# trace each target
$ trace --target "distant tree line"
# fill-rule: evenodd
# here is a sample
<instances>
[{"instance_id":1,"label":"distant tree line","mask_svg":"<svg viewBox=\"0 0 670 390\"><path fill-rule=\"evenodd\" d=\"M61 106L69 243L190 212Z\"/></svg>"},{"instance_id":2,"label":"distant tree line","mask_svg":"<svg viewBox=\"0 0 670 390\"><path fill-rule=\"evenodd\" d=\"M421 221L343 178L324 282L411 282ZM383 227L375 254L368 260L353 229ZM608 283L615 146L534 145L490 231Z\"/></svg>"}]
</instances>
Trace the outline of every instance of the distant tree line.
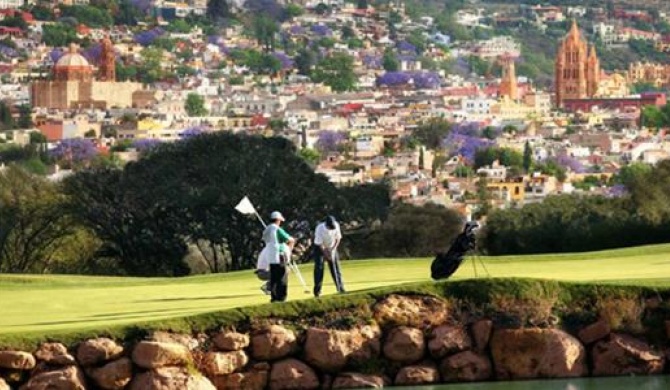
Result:
<instances>
[{"instance_id":1,"label":"distant tree line","mask_svg":"<svg viewBox=\"0 0 670 390\"><path fill-rule=\"evenodd\" d=\"M493 255L587 251L656 243L668 242L670 235L670 160L665 160L653 168L641 163L635 163L623 169L613 180L613 185L608 194L603 196L575 195L550 196L540 203L526 205L520 208L492 211L489 215L480 243L480 250Z\"/></svg>"}]
</instances>

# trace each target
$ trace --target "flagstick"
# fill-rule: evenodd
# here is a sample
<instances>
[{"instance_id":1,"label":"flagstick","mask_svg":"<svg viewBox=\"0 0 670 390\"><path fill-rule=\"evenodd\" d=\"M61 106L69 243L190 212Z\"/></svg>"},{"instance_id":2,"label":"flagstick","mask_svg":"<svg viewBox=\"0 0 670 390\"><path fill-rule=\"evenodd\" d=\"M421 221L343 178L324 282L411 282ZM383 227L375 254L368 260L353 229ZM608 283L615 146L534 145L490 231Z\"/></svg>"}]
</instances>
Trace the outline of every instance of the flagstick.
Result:
<instances>
[{"instance_id":1,"label":"flagstick","mask_svg":"<svg viewBox=\"0 0 670 390\"><path fill-rule=\"evenodd\" d=\"M265 229L267 226L260 215L258 213L254 208L254 212L257 217Z\"/></svg>"}]
</instances>

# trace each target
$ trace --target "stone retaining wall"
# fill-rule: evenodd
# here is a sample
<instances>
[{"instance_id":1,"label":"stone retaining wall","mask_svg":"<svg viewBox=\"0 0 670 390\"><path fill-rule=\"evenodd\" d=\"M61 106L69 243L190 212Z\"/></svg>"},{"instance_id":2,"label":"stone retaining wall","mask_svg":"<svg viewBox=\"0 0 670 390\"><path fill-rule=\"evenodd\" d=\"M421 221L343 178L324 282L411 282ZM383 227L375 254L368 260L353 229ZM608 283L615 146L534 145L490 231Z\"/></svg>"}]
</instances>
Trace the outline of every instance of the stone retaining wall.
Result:
<instances>
[{"instance_id":1,"label":"stone retaining wall","mask_svg":"<svg viewBox=\"0 0 670 390\"><path fill-rule=\"evenodd\" d=\"M150 339L126 344L106 338L85 340L69 349L60 343L45 343L34 351L0 351L0 389L41 390L127 389L136 390L185 390L236 389L253 390L375 388L452 382L621 375L647 375L664 373L670 352L666 345L653 347L641 338L612 332L607 322L601 319L584 327L573 335L557 328L503 328L486 318L474 319L467 324L449 322L446 301L431 297L393 295L378 303L373 310L375 321L345 330L311 327L300 329L287 325L269 325L256 328L249 332L221 331L206 335L181 335L157 332ZM666 332L670 333L670 321L666 321Z\"/></svg>"}]
</instances>

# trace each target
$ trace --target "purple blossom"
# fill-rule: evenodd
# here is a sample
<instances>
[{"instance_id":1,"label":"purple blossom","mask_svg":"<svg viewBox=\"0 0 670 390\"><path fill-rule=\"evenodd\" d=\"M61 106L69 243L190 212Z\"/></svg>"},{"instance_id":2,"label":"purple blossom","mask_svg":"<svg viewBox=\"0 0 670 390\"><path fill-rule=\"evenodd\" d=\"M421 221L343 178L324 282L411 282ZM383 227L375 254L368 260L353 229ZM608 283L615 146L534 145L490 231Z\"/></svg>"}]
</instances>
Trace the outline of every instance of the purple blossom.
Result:
<instances>
[{"instance_id":1,"label":"purple blossom","mask_svg":"<svg viewBox=\"0 0 670 390\"><path fill-rule=\"evenodd\" d=\"M64 53L61 49L57 48L55 48L49 53L49 57L53 63L56 63L64 54Z\"/></svg>"},{"instance_id":2,"label":"purple blossom","mask_svg":"<svg viewBox=\"0 0 670 390\"><path fill-rule=\"evenodd\" d=\"M145 13L152 7L153 0L131 0L131 4L136 8L142 12Z\"/></svg>"},{"instance_id":3,"label":"purple blossom","mask_svg":"<svg viewBox=\"0 0 670 390\"><path fill-rule=\"evenodd\" d=\"M78 164L83 162L87 162L94 158L99 153L93 141L85 138L73 138L71 139L67 139L61 140L55 148L50 151L50 156L61 162L66 162L72 164Z\"/></svg>"},{"instance_id":4,"label":"purple blossom","mask_svg":"<svg viewBox=\"0 0 670 390\"><path fill-rule=\"evenodd\" d=\"M382 86L393 87L407 85L411 83L418 89L434 89L439 87L441 83L441 79L437 73L431 72L399 72L387 72L377 78L376 82L378 86Z\"/></svg>"},{"instance_id":5,"label":"purple blossom","mask_svg":"<svg viewBox=\"0 0 670 390\"><path fill-rule=\"evenodd\" d=\"M282 69L289 69L293 68L294 64L294 61L287 55L283 52L274 52L272 55L280 61L282 65Z\"/></svg>"},{"instance_id":6,"label":"purple blossom","mask_svg":"<svg viewBox=\"0 0 670 390\"><path fill-rule=\"evenodd\" d=\"M145 153L150 151L155 148L161 144L161 141L157 139L138 139L133 141L132 146L134 148L139 152L141 153Z\"/></svg>"},{"instance_id":7,"label":"purple blossom","mask_svg":"<svg viewBox=\"0 0 670 390\"><path fill-rule=\"evenodd\" d=\"M179 137L183 139L192 137L197 136L203 133L203 127L201 126L195 126L186 129L179 133Z\"/></svg>"},{"instance_id":8,"label":"purple blossom","mask_svg":"<svg viewBox=\"0 0 670 390\"><path fill-rule=\"evenodd\" d=\"M91 46L86 49L81 53L89 62L94 63L98 63L102 54L102 45L98 43Z\"/></svg>"},{"instance_id":9,"label":"purple blossom","mask_svg":"<svg viewBox=\"0 0 670 390\"><path fill-rule=\"evenodd\" d=\"M606 189L605 194L606 197L613 198L619 198L628 195L628 191L624 184L616 184Z\"/></svg>"},{"instance_id":10,"label":"purple blossom","mask_svg":"<svg viewBox=\"0 0 670 390\"><path fill-rule=\"evenodd\" d=\"M378 86L385 86L392 87L404 85L408 84L412 79L410 74L403 72L394 71L392 72L387 72L377 78L376 82Z\"/></svg>"},{"instance_id":11,"label":"purple blossom","mask_svg":"<svg viewBox=\"0 0 670 390\"><path fill-rule=\"evenodd\" d=\"M416 89L435 89L439 87L441 83L441 78L437 73L433 72L417 72L412 75L414 84Z\"/></svg>"},{"instance_id":12,"label":"purple blossom","mask_svg":"<svg viewBox=\"0 0 670 390\"><path fill-rule=\"evenodd\" d=\"M452 155L461 155L470 162L473 162L477 150L486 148L492 146L493 142L483 138L463 134L457 131L452 130L443 142L443 144L451 156Z\"/></svg>"},{"instance_id":13,"label":"purple blossom","mask_svg":"<svg viewBox=\"0 0 670 390\"><path fill-rule=\"evenodd\" d=\"M289 28L289 33L293 35L300 35L305 34L306 31L305 28L299 25L294 25Z\"/></svg>"},{"instance_id":14,"label":"purple blossom","mask_svg":"<svg viewBox=\"0 0 670 390\"><path fill-rule=\"evenodd\" d=\"M207 38L207 42L211 44L218 45L222 44L224 41L222 37L218 35L209 35Z\"/></svg>"},{"instance_id":15,"label":"purple blossom","mask_svg":"<svg viewBox=\"0 0 670 390\"><path fill-rule=\"evenodd\" d=\"M332 35L332 31L329 27L325 25L318 24L316 25L312 25L311 27L311 31L315 34L323 37Z\"/></svg>"},{"instance_id":16,"label":"purple blossom","mask_svg":"<svg viewBox=\"0 0 670 390\"><path fill-rule=\"evenodd\" d=\"M461 123L454 124L451 131L459 134L468 136L473 137L481 137L481 125L477 122L459 122Z\"/></svg>"},{"instance_id":17,"label":"purple blossom","mask_svg":"<svg viewBox=\"0 0 670 390\"><path fill-rule=\"evenodd\" d=\"M406 41L402 41L397 44L397 48L399 52L416 54L417 50L416 46L415 46L410 43Z\"/></svg>"},{"instance_id":18,"label":"purple blossom","mask_svg":"<svg viewBox=\"0 0 670 390\"><path fill-rule=\"evenodd\" d=\"M315 145L316 149L322 152L332 152L337 151L340 144L346 139L346 135L341 132L326 130L324 130L319 132L317 141Z\"/></svg>"},{"instance_id":19,"label":"purple blossom","mask_svg":"<svg viewBox=\"0 0 670 390\"><path fill-rule=\"evenodd\" d=\"M362 61L365 66L369 69L381 69L382 67L382 57L377 55L370 54L366 54L362 57Z\"/></svg>"},{"instance_id":20,"label":"purple blossom","mask_svg":"<svg viewBox=\"0 0 670 390\"><path fill-rule=\"evenodd\" d=\"M143 46L148 46L152 43L159 37L165 33L164 29L157 27L150 30L145 31L135 34L134 38L136 42Z\"/></svg>"},{"instance_id":21,"label":"purple blossom","mask_svg":"<svg viewBox=\"0 0 670 390\"><path fill-rule=\"evenodd\" d=\"M576 173L584 173L586 170L582 163L579 160L564 153L562 153L553 158L557 165Z\"/></svg>"},{"instance_id":22,"label":"purple blossom","mask_svg":"<svg viewBox=\"0 0 670 390\"><path fill-rule=\"evenodd\" d=\"M13 48L9 47L5 45L0 45L0 54L1 54L6 57L14 58L19 56L19 52Z\"/></svg>"}]
</instances>

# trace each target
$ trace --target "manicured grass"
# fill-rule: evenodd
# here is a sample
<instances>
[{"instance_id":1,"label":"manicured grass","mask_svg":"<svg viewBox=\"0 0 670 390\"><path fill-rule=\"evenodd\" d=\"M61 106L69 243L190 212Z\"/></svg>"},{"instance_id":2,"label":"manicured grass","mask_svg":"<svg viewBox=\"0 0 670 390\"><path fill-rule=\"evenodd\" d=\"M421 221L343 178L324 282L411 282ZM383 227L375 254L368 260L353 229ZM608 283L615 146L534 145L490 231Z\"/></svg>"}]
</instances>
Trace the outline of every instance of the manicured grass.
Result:
<instances>
[{"instance_id":1,"label":"manicured grass","mask_svg":"<svg viewBox=\"0 0 670 390\"><path fill-rule=\"evenodd\" d=\"M178 278L121 278L107 277L20 275L0 275L0 338L10 338L17 334L53 334L90 329L104 329L118 325L134 324L188 316L265 303L270 299L258 290L261 283L250 270L236 273ZM552 255L481 257L475 262L480 279L484 275L483 262L493 278L523 277L585 282L590 281L606 283L670 287L670 244L588 253ZM379 259L373 260L344 262L342 268L347 291L355 291L408 283L429 281L429 267L431 259ZM311 298L311 294L305 294L297 279L291 275L289 300L293 301ZM461 280L475 277L472 258L467 260L450 280ZM311 287L312 265L308 264L299 267ZM325 295L334 294L332 282L326 274Z\"/></svg>"}]
</instances>

